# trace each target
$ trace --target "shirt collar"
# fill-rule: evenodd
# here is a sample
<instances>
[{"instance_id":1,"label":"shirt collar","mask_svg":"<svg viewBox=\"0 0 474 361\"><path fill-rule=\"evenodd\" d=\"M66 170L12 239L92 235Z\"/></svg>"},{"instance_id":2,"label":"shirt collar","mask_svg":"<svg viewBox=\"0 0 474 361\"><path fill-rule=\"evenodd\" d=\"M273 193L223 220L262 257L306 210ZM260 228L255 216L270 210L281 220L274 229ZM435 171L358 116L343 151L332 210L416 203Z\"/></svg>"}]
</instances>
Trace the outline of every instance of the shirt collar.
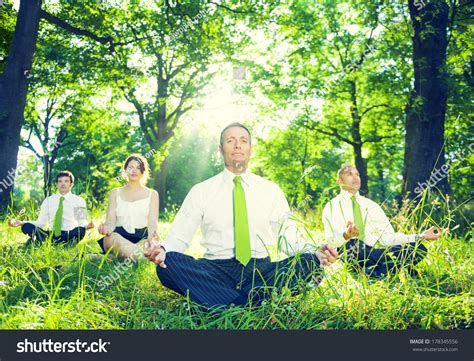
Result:
<instances>
[{"instance_id":1,"label":"shirt collar","mask_svg":"<svg viewBox=\"0 0 474 361\"><path fill-rule=\"evenodd\" d=\"M56 194L59 199L62 196L66 199L70 198L70 197L72 194L70 190L69 192L63 195L61 195L62 194L58 192L57 194Z\"/></svg>"},{"instance_id":2,"label":"shirt collar","mask_svg":"<svg viewBox=\"0 0 474 361\"><path fill-rule=\"evenodd\" d=\"M240 175L243 181L246 185L250 185L251 181L252 172L247 168L245 172L241 174ZM233 173L229 170L226 168L224 168L223 175L224 179L226 182L229 181L233 182L233 180L237 175Z\"/></svg>"},{"instance_id":3,"label":"shirt collar","mask_svg":"<svg viewBox=\"0 0 474 361\"><path fill-rule=\"evenodd\" d=\"M340 195L343 199L348 199L350 200L352 198L353 194L341 188ZM359 192L358 191L355 195L356 199L359 199L361 197Z\"/></svg>"}]
</instances>

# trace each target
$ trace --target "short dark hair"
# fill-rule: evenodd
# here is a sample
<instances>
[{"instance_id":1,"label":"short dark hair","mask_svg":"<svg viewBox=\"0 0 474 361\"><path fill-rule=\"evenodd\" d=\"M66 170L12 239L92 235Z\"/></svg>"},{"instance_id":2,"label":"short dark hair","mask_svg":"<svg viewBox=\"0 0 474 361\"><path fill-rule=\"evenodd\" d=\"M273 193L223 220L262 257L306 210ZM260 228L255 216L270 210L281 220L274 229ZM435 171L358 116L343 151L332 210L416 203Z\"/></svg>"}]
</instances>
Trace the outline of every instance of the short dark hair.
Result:
<instances>
[{"instance_id":1,"label":"short dark hair","mask_svg":"<svg viewBox=\"0 0 474 361\"><path fill-rule=\"evenodd\" d=\"M224 134L227 129L234 127L240 127L244 129L248 132L250 144L251 144L251 134L248 128L244 125L238 122L235 122L228 125L221 131L220 138L220 146L223 147L224 141Z\"/></svg>"},{"instance_id":2,"label":"short dark hair","mask_svg":"<svg viewBox=\"0 0 474 361\"><path fill-rule=\"evenodd\" d=\"M56 177L56 183L58 182L59 178L64 177L69 177L72 185L73 182L74 184L74 176L71 172L67 170L63 170L58 173Z\"/></svg>"}]
</instances>

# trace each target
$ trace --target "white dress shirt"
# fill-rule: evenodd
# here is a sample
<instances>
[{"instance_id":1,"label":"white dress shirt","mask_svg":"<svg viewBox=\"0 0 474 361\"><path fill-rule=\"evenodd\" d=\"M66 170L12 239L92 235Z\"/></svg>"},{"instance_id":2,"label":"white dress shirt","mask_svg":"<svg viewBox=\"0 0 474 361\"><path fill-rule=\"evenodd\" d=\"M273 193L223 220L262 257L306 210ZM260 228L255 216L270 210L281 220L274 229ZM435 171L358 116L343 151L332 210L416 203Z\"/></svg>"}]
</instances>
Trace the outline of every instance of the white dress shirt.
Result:
<instances>
[{"instance_id":1,"label":"white dress shirt","mask_svg":"<svg viewBox=\"0 0 474 361\"><path fill-rule=\"evenodd\" d=\"M69 231L77 227L85 227L87 216L86 201L81 197L68 192L68 193L64 195L62 220L61 227L61 231ZM54 220L58 207L61 194L57 193L45 199L41 205L40 213L37 221L31 223L38 227L43 228L46 226L46 228L50 227L54 224Z\"/></svg>"},{"instance_id":2,"label":"white dress shirt","mask_svg":"<svg viewBox=\"0 0 474 361\"><path fill-rule=\"evenodd\" d=\"M173 251L183 253L188 246L198 226L201 226L203 236L200 243L206 250L204 257L208 259L226 259L235 257L235 249L233 215L233 179L235 175L225 168L221 173L205 181L194 186L189 192L176 216L169 233L163 244L167 252ZM301 237L294 222L290 218L290 209L283 192L276 184L254 174L247 170L241 177L246 199L251 247L251 257L256 258L263 258L269 256L267 248L276 246L287 255L292 255L310 246Z\"/></svg>"},{"instance_id":3,"label":"white dress shirt","mask_svg":"<svg viewBox=\"0 0 474 361\"><path fill-rule=\"evenodd\" d=\"M360 206L362 217L365 227L365 243L372 247L377 245L386 246L392 246L406 243L415 242L416 235L408 235L395 232L389 220L380 206L371 200L357 193L355 197ZM342 189L340 194L327 203L323 211L323 221L326 239L328 243L336 247L343 245L346 241L343 237L346 227L348 221L354 222L352 203L352 194Z\"/></svg>"}]
</instances>

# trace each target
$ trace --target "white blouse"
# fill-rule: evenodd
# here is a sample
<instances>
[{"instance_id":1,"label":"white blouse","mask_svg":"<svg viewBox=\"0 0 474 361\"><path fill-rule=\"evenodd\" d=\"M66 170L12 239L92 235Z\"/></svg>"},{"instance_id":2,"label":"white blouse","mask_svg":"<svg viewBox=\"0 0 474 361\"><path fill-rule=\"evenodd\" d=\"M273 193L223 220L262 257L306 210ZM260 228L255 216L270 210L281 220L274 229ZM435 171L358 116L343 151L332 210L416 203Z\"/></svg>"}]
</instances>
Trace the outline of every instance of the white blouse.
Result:
<instances>
[{"instance_id":1,"label":"white blouse","mask_svg":"<svg viewBox=\"0 0 474 361\"><path fill-rule=\"evenodd\" d=\"M126 201L122 199L120 188L117 193L116 202L116 227L122 227L129 233L135 233L135 229L140 229L148 226L148 218L150 210L151 196L151 189L149 192L149 197L134 201Z\"/></svg>"}]
</instances>

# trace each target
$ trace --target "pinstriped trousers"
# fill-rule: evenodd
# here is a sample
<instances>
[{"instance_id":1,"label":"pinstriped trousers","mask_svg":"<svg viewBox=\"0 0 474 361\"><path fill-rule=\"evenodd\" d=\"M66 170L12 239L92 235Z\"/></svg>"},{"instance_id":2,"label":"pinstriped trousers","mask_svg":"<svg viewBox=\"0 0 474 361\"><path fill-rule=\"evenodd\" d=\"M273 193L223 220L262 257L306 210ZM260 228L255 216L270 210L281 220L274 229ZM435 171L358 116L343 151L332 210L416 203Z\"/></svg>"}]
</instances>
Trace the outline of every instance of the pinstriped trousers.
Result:
<instances>
[{"instance_id":1,"label":"pinstriped trousers","mask_svg":"<svg viewBox=\"0 0 474 361\"><path fill-rule=\"evenodd\" d=\"M314 276L320 277L321 270L318 258L314 254L306 253L295 256L276 262L271 262L269 258L252 258L245 267L236 258L219 260L199 259L177 252L167 252L166 257L167 268L156 267L157 275L164 286L182 295L189 295L191 300L205 307L227 306L231 304L244 305L248 302L253 305L257 305L270 296L272 291L279 288L287 287L294 293L298 292L299 287L303 286Z\"/></svg>"}]
</instances>

